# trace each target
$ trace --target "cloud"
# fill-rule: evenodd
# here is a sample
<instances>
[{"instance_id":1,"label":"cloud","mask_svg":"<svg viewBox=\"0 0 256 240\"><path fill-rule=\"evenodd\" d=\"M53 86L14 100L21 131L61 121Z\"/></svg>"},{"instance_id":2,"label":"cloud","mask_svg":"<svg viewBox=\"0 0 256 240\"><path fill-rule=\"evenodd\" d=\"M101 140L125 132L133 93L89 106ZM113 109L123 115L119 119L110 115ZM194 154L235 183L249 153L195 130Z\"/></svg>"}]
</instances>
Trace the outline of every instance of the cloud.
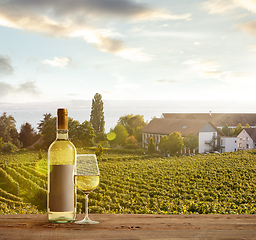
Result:
<instances>
[{"instance_id":1,"label":"cloud","mask_svg":"<svg viewBox=\"0 0 256 240\"><path fill-rule=\"evenodd\" d=\"M14 90L17 92L22 92L27 93L32 95L36 95L40 94L40 92L37 87L34 81L29 81L29 80L26 82L18 85L18 87Z\"/></svg>"},{"instance_id":2,"label":"cloud","mask_svg":"<svg viewBox=\"0 0 256 240\"><path fill-rule=\"evenodd\" d=\"M250 84L251 86L255 84L256 72L225 72L221 79L222 80L229 83L233 83L242 84L244 86L248 86L245 84Z\"/></svg>"},{"instance_id":3,"label":"cloud","mask_svg":"<svg viewBox=\"0 0 256 240\"><path fill-rule=\"evenodd\" d=\"M221 71L218 71L214 70L216 71L204 71L200 72L201 74L202 75L208 78L219 78L220 76L221 75L225 72Z\"/></svg>"},{"instance_id":4,"label":"cloud","mask_svg":"<svg viewBox=\"0 0 256 240\"><path fill-rule=\"evenodd\" d=\"M194 60L190 60L183 62L183 64L188 65L189 69L194 72L199 76L202 78L206 78L221 79L222 75L226 73L222 71L220 71L217 69L221 66L219 64L215 62L198 59L192 59Z\"/></svg>"},{"instance_id":5,"label":"cloud","mask_svg":"<svg viewBox=\"0 0 256 240\"><path fill-rule=\"evenodd\" d=\"M55 67L59 67L63 68L67 66L71 63L71 58L62 58L54 57L54 60L48 60L48 59L41 62L44 64L45 64Z\"/></svg>"},{"instance_id":6,"label":"cloud","mask_svg":"<svg viewBox=\"0 0 256 240\"><path fill-rule=\"evenodd\" d=\"M238 26L239 29L249 34L250 35L256 36L256 21L249 21L251 22L246 22L239 25Z\"/></svg>"},{"instance_id":7,"label":"cloud","mask_svg":"<svg viewBox=\"0 0 256 240\"><path fill-rule=\"evenodd\" d=\"M113 72L112 75L113 76L117 79L117 85L114 87L119 90L125 89L123 90L128 89L137 89L139 88L139 84L127 83L126 82L126 78L118 73L117 72Z\"/></svg>"},{"instance_id":8,"label":"cloud","mask_svg":"<svg viewBox=\"0 0 256 240\"><path fill-rule=\"evenodd\" d=\"M9 57L3 56L0 55L0 75L8 75L13 74L14 70L11 64L11 59L10 61Z\"/></svg>"},{"instance_id":9,"label":"cloud","mask_svg":"<svg viewBox=\"0 0 256 240\"><path fill-rule=\"evenodd\" d=\"M210 14L222 14L233 11L236 6L233 0L211 0L202 4L203 9L208 10Z\"/></svg>"},{"instance_id":10,"label":"cloud","mask_svg":"<svg viewBox=\"0 0 256 240\"><path fill-rule=\"evenodd\" d=\"M256 51L256 44L252 44L254 45L250 45L248 48L249 51Z\"/></svg>"},{"instance_id":11,"label":"cloud","mask_svg":"<svg viewBox=\"0 0 256 240\"><path fill-rule=\"evenodd\" d=\"M0 98L3 98L13 91L13 89L14 89L12 85L9 84L4 82L0 82Z\"/></svg>"},{"instance_id":12,"label":"cloud","mask_svg":"<svg viewBox=\"0 0 256 240\"><path fill-rule=\"evenodd\" d=\"M142 52L140 48L131 48L126 46L125 42L119 39L121 35L114 30L106 27L109 21L119 19L132 22L136 21L174 20L189 20L191 16L189 13L179 15L171 14L163 10L155 9L144 3L133 0L56 0L32 1L34 0L8 0L10 1L0 0L0 25L7 27L14 28L39 33L48 36L68 38L81 37L88 43L92 44L101 51L114 54L133 61L149 61L152 57Z\"/></svg>"},{"instance_id":13,"label":"cloud","mask_svg":"<svg viewBox=\"0 0 256 240\"><path fill-rule=\"evenodd\" d=\"M254 0L211 0L202 4L202 5L204 9L209 11L210 14L225 14L233 12L236 9L241 8L253 13L256 13L256 1ZM238 29L245 32L250 35L256 35L256 21L251 21L249 22L242 23L238 25L237 26Z\"/></svg>"},{"instance_id":14,"label":"cloud","mask_svg":"<svg viewBox=\"0 0 256 240\"><path fill-rule=\"evenodd\" d=\"M168 79L158 79L160 80L155 80L153 81L160 84L164 84L167 83L168 84L177 83L177 81L176 80Z\"/></svg>"},{"instance_id":15,"label":"cloud","mask_svg":"<svg viewBox=\"0 0 256 240\"><path fill-rule=\"evenodd\" d=\"M236 9L238 8L242 8L254 13L256 13L256 4L255 0L211 0L202 4L202 7L207 10L208 10L210 14L224 14L232 12Z\"/></svg>"},{"instance_id":16,"label":"cloud","mask_svg":"<svg viewBox=\"0 0 256 240\"><path fill-rule=\"evenodd\" d=\"M28 80L27 82L19 84L18 86L3 82L0 82L0 98L4 99L5 97L9 96L18 97L16 96L21 94L35 95L37 96L42 93L38 90L38 89L35 83L36 82L30 81Z\"/></svg>"},{"instance_id":17,"label":"cloud","mask_svg":"<svg viewBox=\"0 0 256 240\"><path fill-rule=\"evenodd\" d=\"M143 49L127 48L118 52L117 55L118 55L124 58L128 59L132 61L143 62L147 62L151 60L153 56L151 55L146 54L141 51Z\"/></svg>"},{"instance_id":18,"label":"cloud","mask_svg":"<svg viewBox=\"0 0 256 240\"><path fill-rule=\"evenodd\" d=\"M113 76L117 79L117 83L120 83L118 84L123 83L126 81L125 77L116 72L113 72L112 75Z\"/></svg>"},{"instance_id":19,"label":"cloud","mask_svg":"<svg viewBox=\"0 0 256 240\"><path fill-rule=\"evenodd\" d=\"M177 15L169 13L161 9L156 9L151 7L145 3L139 3L138 1L130 0L61 0L46 0L42 1L24 0L14 0L4 1L2 0L2 6L6 7L7 9L14 8L28 12L32 12L41 15L47 15L57 19L69 17L74 21L81 23L89 19L110 18L127 18L131 20L171 20L188 19L192 16L189 13Z\"/></svg>"},{"instance_id":20,"label":"cloud","mask_svg":"<svg viewBox=\"0 0 256 240\"><path fill-rule=\"evenodd\" d=\"M183 64L188 65L191 70L197 73L202 76L209 77L216 77L223 73L222 72L216 70L220 67L216 62L206 61L207 60L193 59L195 60L190 60L183 62Z\"/></svg>"},{"instance_id":21,"label":"cloud","mask_svg":"<svg viewBox=\"0 0 256 240\"><path fill-rule=\"evenodd\" d=\"M214 79L231 84L243 84L243 86L247 86L246 84L253 85L255 84L256 74L256 72L241 72L221 71L217 70L220 66L218 63L209 61L201 60L195 59L197 60L189 60L183 63L184 64L189 66L189 68L201 77L205 79L208 78Z\"/></svg>"},{"instance_id":22,"label":"cloud","mask_svg":"<svg viewBox=\"0 0 256 240\"><path fill-rule=\"evenodd\" d=\"M191 32L185 31L187 32L177 31L160 31L154 32L150 31L150 32L145 31L140 33L136 33L136 35L138 35L150 37L170 37L179 38L192 39L197 38L195 39L201 38L203 38L208 37L205 34L196 32Z\"/></svg>"}]
</instances>

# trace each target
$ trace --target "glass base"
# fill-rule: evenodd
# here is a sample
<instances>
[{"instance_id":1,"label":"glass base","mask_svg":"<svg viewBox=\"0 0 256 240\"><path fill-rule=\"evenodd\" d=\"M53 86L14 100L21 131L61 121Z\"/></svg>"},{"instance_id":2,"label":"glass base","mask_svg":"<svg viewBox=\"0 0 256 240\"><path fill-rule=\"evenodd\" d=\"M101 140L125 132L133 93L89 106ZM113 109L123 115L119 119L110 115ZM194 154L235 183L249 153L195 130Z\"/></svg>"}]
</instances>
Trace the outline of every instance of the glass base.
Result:
<instances>
[{"instance_id":1,"label":"glass base","mask_svg":"<svg viewBox=\"0 0 256 240\"><path fill-rule=\"evenodd\" d=\"M48 210L48 220L53 223L72 223L75 219L76 215L74 211L66 212L53 212Z\"/></svg>"},{"instance_id":2,"label":"glass base","mask_svg":"<svg viewBox=\"0 0 256 240\"><path fill-rule=\"evenodd\" d=\"M85 217L83 220L79 221L75 221L74 223L79 224L97 224L100 222L91 220L90 221L89 217Z\"/></svg>"},{"instance_id":3,"label":"glass base","mask_svg":"<svg viewBox=\"0 0 256 240\"><path fill-rule=\"evenodd\" d=\"M50 219L48 220L52 223L71 223L75 220L74 219L70 219L63 217L58 217L60 218Z\"/></svg>"}]
</instances>

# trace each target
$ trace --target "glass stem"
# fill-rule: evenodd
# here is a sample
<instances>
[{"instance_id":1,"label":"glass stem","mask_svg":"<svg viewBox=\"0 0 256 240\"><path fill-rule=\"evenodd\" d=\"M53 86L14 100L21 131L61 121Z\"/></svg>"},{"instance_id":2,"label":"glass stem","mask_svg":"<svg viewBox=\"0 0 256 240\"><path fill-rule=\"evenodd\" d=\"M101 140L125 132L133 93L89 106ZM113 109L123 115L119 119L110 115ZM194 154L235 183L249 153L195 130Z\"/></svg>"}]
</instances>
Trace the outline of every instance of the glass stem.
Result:
<instances>
[{"instance_id":1,"label":"glass stem","mask_svg":"<svg viewBox=\"0 0 256 240\"><path fill-rule=\"evenodd\" d=\"M85 219L88 220L89 219L88 214L88 194L85 194Z\"/></svg>"}]
</instances>

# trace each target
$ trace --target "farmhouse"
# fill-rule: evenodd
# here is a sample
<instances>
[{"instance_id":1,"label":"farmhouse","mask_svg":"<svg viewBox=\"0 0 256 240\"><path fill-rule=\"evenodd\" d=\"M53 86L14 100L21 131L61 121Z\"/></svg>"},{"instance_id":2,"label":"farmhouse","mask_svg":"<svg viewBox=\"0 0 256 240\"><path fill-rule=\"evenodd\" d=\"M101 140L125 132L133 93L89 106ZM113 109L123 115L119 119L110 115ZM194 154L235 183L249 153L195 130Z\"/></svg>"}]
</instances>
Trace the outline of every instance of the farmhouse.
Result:
<instances>
[{"instance_id":1,"label":"farmhouse","mask_svg":"<svg viewBox=\"0 0 256 240\"><path fill-rule=\"evenodd\" d=\"M200 153L211 151L215 148L220 148L218 139L223 136L222 132L215 127L212 123L205 120L180 119L175 119L155 118L146 126L141 130L142 134L142 146L146 148L148 144L151 137L153 138L158 150L158 145L161 139L164 135L168 135L176 131L181 133L182 137L187 136L191 132L198 136L199 144L197 151Z\"/></svg>"},{"instance_id":2,"label":"farmhouse","mask_svg":"<svg viewBox=\"0 0 256 240\"><path fill-rule=\"evenodd\" d=\"M239 134L237 137L238 146L238 150L248 150L252 149L256 147L256 128L244 128Z\"/></svg>"},{"instance_id":3,"label":"farmhouse","mask_svg":"<svg viewBox=\"0 0 256 240\"><path fill-rule=\"evenodd\" d=\"M226 152L236 151L239 149L251 149L256 147L256 114L250 113L213 113L163 113L161 118L155 118L146 126L141 130L142 134L142 146L147 148L150 139L152 136L158 150L158 145L161 139L165 135L169 135L175 131L181 133L182 137L186 136L191 132L198 136L198 149L195 149L200 153L213 151ZM239 123L244 127L249 124L251 128L248 129L255 129L254 134L252 130L245 131L243 130L240 134L244 134L239 137L235 136L229 137L225 136L220 130L227 124L229 128L236 128ZM250 139L248 143L243 142L237 139L245 139Z\"/></svg>"}]
</instances>

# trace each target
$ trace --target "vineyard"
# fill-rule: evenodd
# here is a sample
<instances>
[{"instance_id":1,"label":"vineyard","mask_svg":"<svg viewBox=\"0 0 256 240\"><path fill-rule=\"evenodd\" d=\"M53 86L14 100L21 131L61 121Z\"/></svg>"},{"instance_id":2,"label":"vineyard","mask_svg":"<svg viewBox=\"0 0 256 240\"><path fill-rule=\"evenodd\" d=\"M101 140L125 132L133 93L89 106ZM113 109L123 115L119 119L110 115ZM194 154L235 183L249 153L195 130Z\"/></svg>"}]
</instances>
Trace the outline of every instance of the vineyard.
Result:
<instances>
[{"instance_id":1,"label":"vineyard","mask_svg":"<svg viewBox=\"0 0 256 240\"><path fill-rule=\"evenodd\" d=\"M89 195L89 213L159 214L256 214L256 150L230 153L188 156L164 158L155 156L127 154L110 154L104 153L99 162L101 177L101 182L98 188ZM42 160L38 160L38 153L28 152L20 152L11 154L1 154L0 171L0 214L27 213L46 213L47 164L47 153L45 152ZM84 206L84 195L78 192L77 201L77 212L82 213ZM80 153L86 153L79 149Z\"/></svg>"}]
</instances>

